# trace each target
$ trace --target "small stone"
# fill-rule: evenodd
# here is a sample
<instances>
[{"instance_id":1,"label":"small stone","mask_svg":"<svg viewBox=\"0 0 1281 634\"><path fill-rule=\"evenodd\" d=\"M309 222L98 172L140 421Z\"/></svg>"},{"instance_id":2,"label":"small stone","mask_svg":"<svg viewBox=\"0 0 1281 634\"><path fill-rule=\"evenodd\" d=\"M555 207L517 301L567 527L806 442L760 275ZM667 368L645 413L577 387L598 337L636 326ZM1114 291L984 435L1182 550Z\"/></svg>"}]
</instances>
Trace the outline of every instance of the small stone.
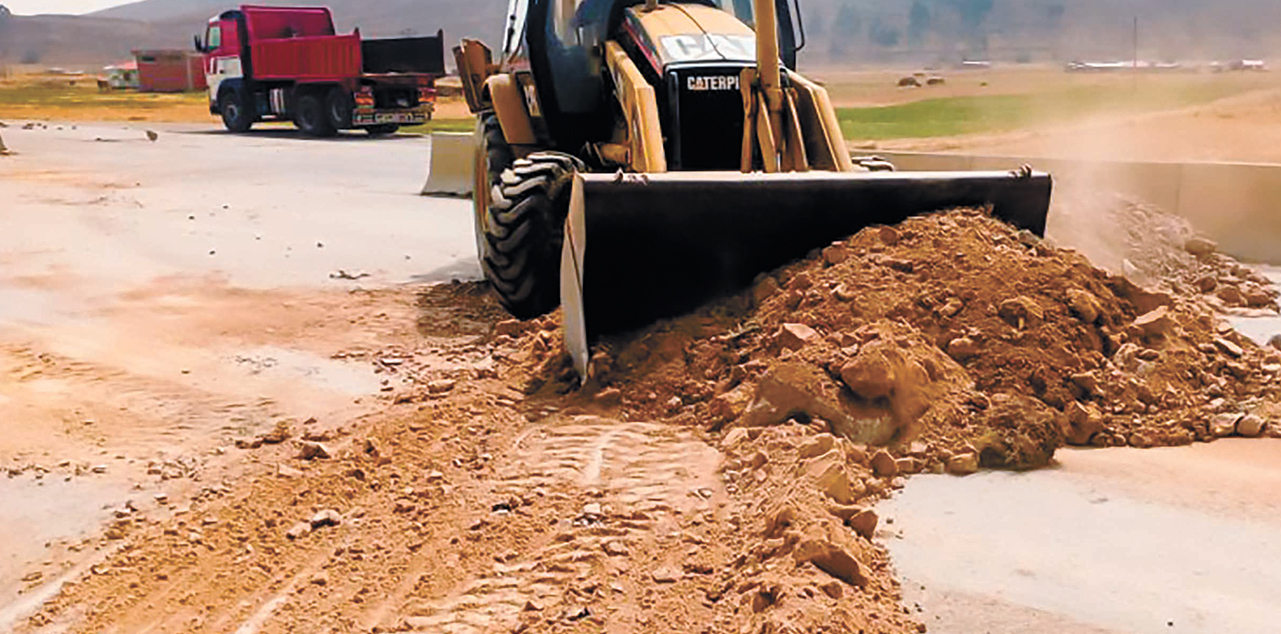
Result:
<instances>
[{"instance_id":1,"label":"small stone","mask_svg":"<svg viewBox=\"0 0 1281 634\"><path fill-rule=\"evenodd\" d=\"M881 449L871 458L871 466L874 473L881 477L895 477L898 473L898 465L894 458L885 450Z\"/></svg>"},{"instance_id":2,"label":"small stone","mask_svg":"<svg viewBox=\"0 0 1281 634\"><path fill-rule=\"evenodd\" d=\"M1245 297L1238 287L1225 285L1220 288L1217 294L1218 298L1226 304L1230 306L1237 306L1245 304Z\"/></svg>"},{"instance_id":3,"label":"small stone","mask_svg":"<svg viewBox=\"0 0 1281 634\"><path fill-rule=\"evenodd\" d=\"M822 254L825 261L830 265L838 265L849 259L849 251L842 243L836 243L824 249Z\"/></svg>"},{"instance_id":4,"label":"small stone","mask_svg":"<svg viewBox=\"0 0 1281 634\"><path fill-rule=\"evenodd\" d=\"M514 320L504 320L495 325L495 334L498 336L503 336L518 337L524 330L524 321Z\"/></svg>"},{"instance_id":5,"label":"small stone","mask_svg":"<svg viewBox=\"0 0 1281 634\"><path fill-rule=\"evenodd\" d=\"M848 552L836 544L817 539L810 539L800 543L794 552L794 556L798 563L812 563L821 570L853 587L861 587L867 584L867 578L857 560Z\"/></svg>"},{"instance_id":6,"label":"small stone","mask_svg":"<svg viewBox=\"0 0 1281 634\"><path fill-rule=\"evenodd\" d=\"M43 573L39 571L36 571L29 573L21 578L21 582L26 583L32 583L37 581L43 578Z\"/></svg>"},{"instance_id":7,"label":"small stone","mask_svg":"<svg viewBox=\"0 0 1281 634\"><path fill-rule=\"evenodd\" d=\"M840 375L843 382L856 394L865 399L870 400L889 396L893 391L896 381L896 375L893 367L887 358L878 352L865 350L841 368Z\"/></svg>"},{"instance_id":8,"label":"small stone","mask_svg":"<svg viewBox=\"0 0 1281 634\"><path fill-rule=\"evenodd\" d=\"M1099 318L1101 311L1097 298L1093 295L1085 291L1077 289L1068 290L1068 305L1072 312L1085 323L1093 323Z\"/></svg>"},{"instance_id":9,"label":"small stone","mask_svg":"<svg viewBox=\"0 0 1281 634\"><path fill-rule=\"evenodd\" d=\"M595 518L602 517L602 513L603 509L601 504L597 503L586 503L581 510L581 514L586 517Z\"/></svg>"},{"instance_id":10,"label":"small stone","mask_svg":"<svg viewBox=\"0 0 1281 634\"><path fill-rule=\"evenodd\" d=\"M946 467L947 473L958 476L962 476L974 474L978 471L979 465L978 457L975 453L965 452L954 455L948 459Z\"/></svg>"},{"instance_id":11,"label":"small stone","mask_svg":"<svg viewBox=\"0 0 1281 634\"><path fill-rule=\"evenodd\" d=\"M1044 320L1044 312L1036 302L1030 298L1021 296L1003 301L998 308L998 315L1007 323L1015 328L1036 327Z\"/></svg>"},{"instance_id":12,"label":"small stone","mask_svg":"<svg viewBox=\"0 0 1281 634\"><path fill-rule=\"evenodd\" d=\"M1243 294L1244 303L1248 306L1254 308L1266 308L1275 307L1276 304L1272 296L1266 291L1258 287L1248 288Z\"/></svg>"},{"instance_id":13,"label":"small stone","mask_svg":"<svg viewBox=\"0 0 1281 634\"><path fill-rule=\"evenodd\" d=\"M779 344L785 349L798 350L819 339L818 333L813 329L806 325L797 323L788 323L782 325L777 336Z\"/></svg>"},{"instance_id":14,"label":"small stone","mask_svg":"<svg viewBox=\"0 0 1281 634\"><path fill-rule=\"evenodd\" d=\"M322 572L317 573L310 578L310 583L314 585L325 586L327 585L329 580L328 573L324 571L320 571Z\"/></svg>"},{"instance_id":15,"label":"small stone","mask_svg":"<svg viewBox=\"0 0 1281 634\"><path fill-rule=\"evenodd\" d=\"M1205 257L1213 254L1218 251L1218 245L1214 242L1208 239L1201 237L1193 237L1185 242L1184 248L1189 253L1197 257Z\"/></svg>"},{"instance_id":16,"label":"small stone","mask_svg":"<svg viewBox=\"0 0 1281 634\"><path fill-rule=\"evenodd\" d=\"M819 589L832 599L839 600L843 598L844 594L844 585L837 581L830 581L820 585Z\"/></svg>"},{"instance_id":17,"label":"small stone","mask_svg":"<svg viewBox=\"0 0 1281 634\"><path fill-rule=\"evenodd\" d=\"M879 236L882 242L888 246L894 246L900 241L900 234L898 230L891 226L884 226L879 229Z\"/></svg>"},{"instance_id":18,"label":"small stone","mask_svg":"<svg viewBox=\"0 0 1281 634\"><path fill-rule=\"evenodd\" d=\"M1218 281L1216 277L1212 275L1206 275L1197 279L1195 283L1196 288L1202 293L1206 294L1214 292L1218 286Z\"/></svg>"},{"instance_id":19,"label":"small stone","mask_svg":"<svg viewBox=\"0 0 1281 634\"><path fill-rule=\"evenodd\" d=\"M1137 318L1132 325L1145 337L1159 337L1166 336L1175 328L1175 321L1170 317L1168 307L1162 306Z\"/></svg>"},{"instance_id":20,"label":"small stone","mask_svg":"<svg viewBox=\"0 0 1281 634\"><path fill-rule=\"evenodd\" d=\"M1212 418L1210 424L1210 432L1217 438L1224 438L1233 435L1237 429L1237 423L1245 418L1243 413L1238 412L1236 413L1226 413L1217 415Z\"/></svg>"},{"instance_id":21,"label":"small stone","mask_svg":"<svg viewBox=\"0 0 1281 634\"><path fill-rule=\"evenodd\" d=\"M108 469L106 465L96 465L91 468L91 472L95 474L105 474Z\"/></svg>"},{"instance_id":22,"label":"small stone","mask_svg":"<svg viewBox=\"0 0 1281 634\"><path fill-rule=\"evenodd\" d=\"M652 579L657 583L676 583L680 578L680 574L672 568L664 567L655 570L652 574Z\"/></svg>"},{"instance_id":23,"label":"small stone","mask_svg":"<svg viewBox=\"0 0 1281 634\"><path fill-rule=\"evenodd\" d=\"M316 513L310 520L310 525L313 530L325 527L341 525L342 521L341 515L335 510L323 510Z\"/></svg>"},{"instance_id":24,"label":"small stone","mask_svg":"<svg viewBox=\"0 0 1281 634\"><path fill-rule=\"evenodd\" d=\"M1248 438L1256 438L1262 435L1266 424L1261 417L1254 415L1247 415L1237 422L1236 427L1236 433L1240 436Z\"/></svg>"},{"instance_id":25,"label":"small stone","mask_svg":"<svg viewBox=\"0 0 1281 634\"><path fill-rule=\"evenodd\" d=\"M328 459L332 457L332 454L326 446L317 442L303 442L300 446L298 457L304 460Z\"/></svg>"},{"instance_id":26,"label":"small stone","mask_svg":"<svg viewBox=\"0 0 1281 634\"><path fill-rule=\"evenodd\" d=\"M835 437L830 434L823 433L819 435L803 444L798 449L798 454L801 459L809 459L818 457L827 453L833 449L835 442Z\"/></svg>"},{"instance_id":27,"label":"small stone","mask_svg":"<svg viewBox=\"0 0 1281 634\"><path fill-rule=\"evenodd\" d=\"M780 290L780 286L777 280L772 277L766 277L756 285L752 291L755 304L759 305L765 301Z\"/></svg>"},{"instance_id":28,"label":"small stone","mask_svg":"<svg viewBox=\"0 0 1281 634\"><path fill-rule=\"evenodd\" d=\"M602 547L606 554L612 556L625 556L629 554L629 550L624 542L620 540L609 540L604 543Z\"/></svg>"},{"instance_id":29,"label":"small stone","mask_svg":"<svg viewBox=\"0 0 1281 634\"><path fill-rule=\"evenodd\" d=\"M298 522L289 529L286 533L286 537L291 540L296 540L309 534L312 528L309 522Z\"/></svg>"},{"instance_id":30,"label":"small stone","mask_svg":"<svg viewBox=\"0 0 1281 634\"><path fill-rule=\"evenodd\" d=\"M1269 341L1269 346L1281 352L1281 334L1277 334L1272 337Z\"/></svg>"},{"instance_id":31,"label":"small stone","mask_svg":"<svg viewBox=\"0 0 1281 634\"><path fill-rule=\"evenodd\" d=\"M1214 340L1214 344L1222 351L1235 358L1239 358L1244 355L1244 350L1238 345L1227 339L1221 337Z\"/></svg>"},{"instance_id":32,"label":"small stone","mask_svg":"<svg viewBox=\"0 0 1281 634\"><path fill-rule=\"evenodd\" d=\"M435 395L444 394L453 390L457 386L457 381L453 379L438 379L428 383L427 388L429 393Z\"/></svg>"},{"instance_id":33,"label":"small stone","mask_svg":"<svg viewBox=\"0 0 1281 634\"><path fill-rule=\"evenodd\" d=\"M863 509L850 517L846 522L857 534L866 539L872 539L880 519L875 512L870 509Z\"/></svg>"},{"instance_id":34,"label":"small stone","mask_svg":"<svg viewBox=\"0 0 1281 634\"><path fill-rule=\"evenodd\" d=\"M937 314L941 317L946 319L953 317L961 311L964 307L964 303L959 298L953 297L937 310Z\"/></svg>"},{"instance_id":35,"label":"small stone","mask_svg":"<svg viewBox=\"0 0 1281 634\"><path fill-rule=\"evenodd\" d=\"M978 355L981 350L980 345L974 340L968 337L958 337L947 344L947 354L957 361L961 361Z\"/></svg>"},{"instance_id":36,"label":"small stone","mask_svg":"<svg viewBox=\"0 0 1281 634\"><path fill-rule=\"evenodd\" d=\"M1100 387L1098 377L1093 373L1079 373L1071 376L1072 382L1079 388L1088 395L1100 394Z\"/></svg>"}]
</instances>

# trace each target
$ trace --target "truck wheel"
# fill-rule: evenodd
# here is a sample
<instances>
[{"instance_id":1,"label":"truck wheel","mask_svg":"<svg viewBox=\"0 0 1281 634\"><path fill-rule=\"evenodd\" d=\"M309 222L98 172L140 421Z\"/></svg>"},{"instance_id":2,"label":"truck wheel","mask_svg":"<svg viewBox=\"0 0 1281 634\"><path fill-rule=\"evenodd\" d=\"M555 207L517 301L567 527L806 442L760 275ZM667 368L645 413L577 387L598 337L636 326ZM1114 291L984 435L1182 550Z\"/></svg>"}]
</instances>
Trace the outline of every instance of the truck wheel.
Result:
<instances>
[{"instance_id":1,"label":"truck wheel","mask_svg":"<svg viewBox=\"0 0 1281 634\"><path fill-rule=\"evenodd\" d=\"M485 229L482 268L505 308L516 317L523 319L535 318L555 309L560 303L559 282L564 223L568 210L572 178L575 171L586 169L579 160L569 155L552 152L539 152L513 162L511 167L504 171L491 193Z\"/></svg>"},{"instance_id":2,"label":"truck wheel","mask_svg":"<svg viewBox=\"0 0 1281 634\"><path fill-rule=\"evenodd\" d=\"M396 133L400 128L400 124L380 124L366 127L365 130L371 136L384 136Z\"/></svg>"},{"instance_id":3,"label":"truck wheel","mask_svg":"<svg viewBox=\"0 0 1281 634\"><path fill-rule=\"evenodd\" d=\"M332 137L337 133L337 129L330 121L321 98L313 94L309 94L299 98L295 119L295 124L306 135L316 137Z\"/></svg>"},{"instance_id":4,"label":"truck wheel","mask_svg":"<svg viewBox=\"0 0 1281 634\"><path fill-rule=\"evenodd\" d=\"M350 94L339 86L331 90L326 98L325 108L332 126L337 130L343 130L353 128L352 121L354 107L354 103Z\"/></svg>"},{"instance_id":5,"label":"truck wheel","mask_svg":"<svg viewBox=\"0 0 1281 634\"><path fill-rule=\"evenodd\" d=\"M254 121L253 113L245 96L241 90L233 88L220 92L218 100L218 108L226 129L234 133L243 133L250 130Z\"/></svg>"}]
</instances>

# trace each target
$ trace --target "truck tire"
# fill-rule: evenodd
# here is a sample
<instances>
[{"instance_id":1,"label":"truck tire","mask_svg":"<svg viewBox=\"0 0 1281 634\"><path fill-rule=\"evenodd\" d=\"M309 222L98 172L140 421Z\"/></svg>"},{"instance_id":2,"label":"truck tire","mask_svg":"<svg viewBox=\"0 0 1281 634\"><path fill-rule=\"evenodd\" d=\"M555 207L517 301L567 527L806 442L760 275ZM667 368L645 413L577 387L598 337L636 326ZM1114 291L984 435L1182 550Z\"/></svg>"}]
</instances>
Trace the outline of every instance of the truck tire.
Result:
<instances>
[{"instance_id":1,"label":"truck tire","mask_svg":"<svg viewBox=\"0 0 1281 634\"><path fill-rule=\"evenodd\" d=\"M314 94L307 94L299 98L295 118L295 124L305 135L324 138L336 135L337 129L330 120L326 111L322 98Z\"/></svg>"},{"instance_id":2,"label":"truck tire","mask_svg":"<svg viewBox=\"0 0 1281 634\"><path fill-rule=\"evenodd\" d=\"M344 130L353 128L352 120L354 109L354 102L351 95L341 87L335 87L326 96L325 109L329 117L331 125L337 130Z\"/></svg>"},{"instance_id":3,"label":"truck tire","mask_svg":"<svg viewBox=\"0 0 1281 634\"><path fill-rule=\"evenodd\" d=\"M243 133L250 130L254 121L253 111L244 92L236 88L229 88L220 92L218 99L218 109L226 129L234 133Z\"/></svg>"},{"instance_id":4,"label":"truck tire","mask_svg":"<svg viewBox=\"0 0 1281 634\"><path fill-rule=\"evenodd\" d=\"M400 124L379 124L366 127L365 130L368 135L376 137L390 135L396 133L400 128Z\"/></svg>"},{"instance_id":5,"label":"truck tire","mask_svg":"<svg viewBox=\"0 0 1281 634\"><path fill-rule=\"evenodd\" d=\"M505 307L514 317L531 320L555 309L560 303L559 283L563 228L568 209L573 173L585 167L576 157L554 152L539 152L515 161L500 176L498 182L491 190L482 245L482 269Z\"/></svg>"}]
</instances>

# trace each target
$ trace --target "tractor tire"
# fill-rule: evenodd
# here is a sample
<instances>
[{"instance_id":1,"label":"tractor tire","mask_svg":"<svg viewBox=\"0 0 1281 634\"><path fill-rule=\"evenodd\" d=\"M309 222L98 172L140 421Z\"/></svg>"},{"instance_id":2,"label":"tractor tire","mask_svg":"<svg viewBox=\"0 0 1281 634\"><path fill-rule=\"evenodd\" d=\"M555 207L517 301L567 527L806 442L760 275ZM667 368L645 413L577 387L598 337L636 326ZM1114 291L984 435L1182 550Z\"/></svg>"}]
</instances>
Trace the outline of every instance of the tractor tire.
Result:
<instances>
[{"instance_id":1,"label":"tractor tire","mask_svg":"<svg viewBox=\"0 0 1281 634\"><path fill-rule=\"evenodd\" d=\"M395 134L400 128L400 124L379 124L366 127L365 130L368 135L374 137L385 136Z\"/></svg>"},{"instance_id":2,"label":"tractor tire","mask_svg":"<svg viewBox=\"0 0 1281 634\"><path fill-rule=\"evenodd\" d=\"M229 131L235 133L244 133L250 130L254 122L254 116L253 111L246 96L240 89L230 88L220 92L218 99L218 109L225 127Z\"/></svg>"},{"instance_id":3,"label":"tractor tire","mask_svg":"<svg viewBox=\"0 0 1281 634\"><path fill-rule=\"evenodd\" d=\"M478 244L483 272L508 312L519 319L533 319L554 310L560 303L559 283L564 221L568 211L570 188L574 171L585 169L581 161L569 155L552 152L541 152L514 161L495 178L495 165L511 155L496 121L490 117L483 121L484 148L489 195L476 195Z\"/></svg>"},{"instance_id":4,"label":"tractor tire","mask_svg":"<svg viewBox=\"0 0 1281 634\"><path fill-rule=\"evenodd\" d=\"M353 125L354 102L351 95L345 90L340 87L335 87L327 94L325 102L325 110L329 118L330 124L337 130L351 129Z\"/></svg>"},{"instance_id":5,"label":"tractor tire","mask_svg":"<svg viewBox=\"0 0 1281 634\"><path fill-rule=\"evenodd\" d=\"M308 94L299 98L295 115L295 124L305 135L319 138L332 137L337 134L337 129L330 120L327 110L321 98L314 94Z\"/></svg>"}]
</instances>

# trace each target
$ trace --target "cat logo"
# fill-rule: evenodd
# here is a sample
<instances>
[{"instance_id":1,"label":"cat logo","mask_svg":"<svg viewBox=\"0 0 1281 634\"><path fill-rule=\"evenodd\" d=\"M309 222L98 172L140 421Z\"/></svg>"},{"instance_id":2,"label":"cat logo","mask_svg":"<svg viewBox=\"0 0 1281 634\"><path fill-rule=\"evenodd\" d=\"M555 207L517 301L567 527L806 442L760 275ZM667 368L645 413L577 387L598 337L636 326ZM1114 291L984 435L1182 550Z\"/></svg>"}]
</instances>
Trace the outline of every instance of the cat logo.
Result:
<instances>
[{"instance_id":1,"label":"cat logo","mask_svg":"<svg viewBox=\"0 0 1281 634\"><path fill-rule=\"evenodd\" d=\"M726 76L691 76L687 78L687 89L694 92L715 91L739 91L740 79L738 75L728 75Z\"/></svg>"}]
</instances>

